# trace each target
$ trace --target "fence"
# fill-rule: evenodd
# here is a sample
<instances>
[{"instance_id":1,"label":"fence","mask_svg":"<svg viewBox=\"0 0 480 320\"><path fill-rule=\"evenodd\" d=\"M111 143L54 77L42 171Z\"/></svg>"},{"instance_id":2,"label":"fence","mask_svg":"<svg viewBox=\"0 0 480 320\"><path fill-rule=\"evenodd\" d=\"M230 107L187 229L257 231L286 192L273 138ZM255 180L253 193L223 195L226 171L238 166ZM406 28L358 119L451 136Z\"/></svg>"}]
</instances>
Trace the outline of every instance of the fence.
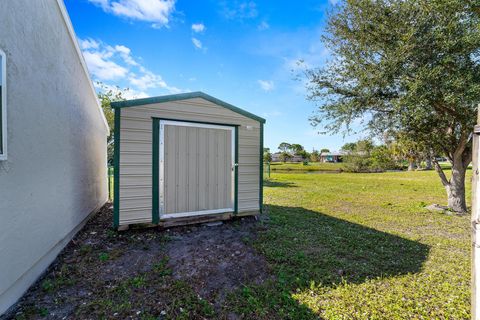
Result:
<instances>
[{"instance_id":1,"label":"fence","mask_svg":"<svg viewBox=\"0 0 480 320\"><path fill-rule=\"evenodd\" d=\"M263 163L263 178L265 179L269 179L270 177L270 164L268 161L267 163Z\"/></svg>"},{"instance_id":2,"label":"fence","mask_svg":"<svg viewBox=\"0 0 480 320\"><path fill-rule=\"evenodd\" d=\"M108 194L110 202L112 199L113 201L114 185L114 177L113 179L114 173L114 167L110 166L108 168Z\"/></svg>"}]
</instances>

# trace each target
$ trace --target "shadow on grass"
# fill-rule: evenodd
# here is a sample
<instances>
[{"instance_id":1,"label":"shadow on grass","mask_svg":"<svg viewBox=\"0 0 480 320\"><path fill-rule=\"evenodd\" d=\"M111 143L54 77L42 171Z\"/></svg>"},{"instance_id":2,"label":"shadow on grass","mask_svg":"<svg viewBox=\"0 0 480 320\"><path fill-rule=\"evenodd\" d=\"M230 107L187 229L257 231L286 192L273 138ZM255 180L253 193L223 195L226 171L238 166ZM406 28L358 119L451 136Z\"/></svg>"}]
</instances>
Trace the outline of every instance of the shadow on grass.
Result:
<instances>
[{"instance_id":1,"label":"shadow on grass","mask_svg":"<svg viewBox=\"0 0 480 320\"><path fill-rule=\"evenodd\" d=\"M283 187L283 188L298 187L292 182L282 182L270 180L264 180L264 181L263 185L266 187Z\"/></svg>"},{"instance_id":2,"label":"shadow on grass","mask_svg":"<svg viewBox=\"0 0 480 320\"><path fill-rule=\"evenodd\" d=\"M259 312L264 312L258 318L275 318L308 319L319 318L312 311L292 298L292 293L310 288L313 284L328 288L343 283L362 283L368 279L380 277L391 277L399 275L420 272L430 250L427 245L317 212L298 207L288 207L268 205L267 209L270 217L269 227L259 233L255 246L264 255L272 267L276 280L262 285L245 287L235 298L236 311L256 318Z\"/></svg>"}]
</instances>

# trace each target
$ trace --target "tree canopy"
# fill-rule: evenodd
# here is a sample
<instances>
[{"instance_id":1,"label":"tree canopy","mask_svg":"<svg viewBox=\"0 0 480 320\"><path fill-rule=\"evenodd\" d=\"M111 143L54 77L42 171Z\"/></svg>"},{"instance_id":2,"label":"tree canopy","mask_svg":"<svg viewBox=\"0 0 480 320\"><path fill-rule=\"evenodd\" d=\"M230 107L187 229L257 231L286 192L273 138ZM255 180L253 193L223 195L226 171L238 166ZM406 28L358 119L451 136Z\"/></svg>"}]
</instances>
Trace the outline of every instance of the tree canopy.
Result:
<instances>
[{"instance_id":1,"label":"tree canopy","mask_svg":"<svg viewBox=\"0 0 480 320\"><path fill-rule=\"evenodd\" d=\"M289 152L290 148L291 148L291 144L286 142L283 142L279 144L278 149L283 152Z\"/></svg>"},{"instance_id":2,"label":"tree canopy","mask_svg":"<svg viewBox=\"0 0 480 320\"><path fill-rule=\"evenodd\" d=\"M115 128L114 123L114 113L111 107L111 102L125 100L125 96L129 89L120 89L120 87L110 88L98 81L97 86L101 88L97 94L104 114L110 129L110 134L107 139L107 151L108 161L110 164L113 163L113 140Z\"/></svg>"},{"instance_id":3,"label":"tree canopy","mask_svg":"<svg viewBox=\"0 0 480 320\"><path fill-rule=\"evenodd\" d=\"M471 160L471 132L476 120L476 104L480 99L480 21L478 11L478 1L470 0L347 0L337 7L330 17L323 40L333 58L325 67L307 69L306 74L309 81L309 98L318 103L318 112L311 119L315 125L324 124L326 131L337 132L349 129L353 121L360 121L372 132L380 134L387 130L400 131L437 153L445 153L454 166L452 178L448 180L438 165L437 169L449 196L449 205L458 211L466 211L465 203L450 203L450 192L465 193L459 186L464 182L465 170Z\"/></svg>"}]
</instances>

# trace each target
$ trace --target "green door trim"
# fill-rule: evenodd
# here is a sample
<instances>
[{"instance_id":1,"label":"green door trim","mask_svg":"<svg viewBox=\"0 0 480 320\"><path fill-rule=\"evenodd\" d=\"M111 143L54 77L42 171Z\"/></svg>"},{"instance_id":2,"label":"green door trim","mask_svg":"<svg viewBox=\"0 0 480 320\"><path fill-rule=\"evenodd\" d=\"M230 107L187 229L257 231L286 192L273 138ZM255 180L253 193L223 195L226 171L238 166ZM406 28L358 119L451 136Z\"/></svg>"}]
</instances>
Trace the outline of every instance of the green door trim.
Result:
<instances>
[{"instance_id":1,"label":"green door trim","mask_svg":"<svg viewBox=\"0 0 480 320\"><path fill-rule=\"evenodd\" d=\"M158 224L160 220L159 201L159 161L160 143L159 139L160 131L160 121L164 120L167 121L171 121L195 123L211 125L227 126L234 127L235 141L235 146L234 148L235 152L234 159L235 157L234 176L234 214L238 214L238 129L239 125L231 124L208 122L195 121L169 118L161 118L153 117L152 120L152 224ZM121 110L119 108L115 110Z\"/></svg>"},{"instance_id":2,"label":"green door trim","mask_svg":"<svg viewBox=\"0 0 480 320\"><path fill-rule=\"evenodd\" d=\"M263 213L263 174L264 176L263 159L264 139L264 124L260 122L260 159L259 157L260 165L259 186L259 207L260 213Z\"/></svg>"},{"instance_id":3,"label":"green door trim","mask_svg":"<svg viewBox=\"0 0 480 320\"><path fill-rule=\"evenodd\" d=\"M118 229L120 220L119 218L120 202L120 189L119 191L120 185L120 129L121 109L114 109L114 202L113 200L114 212L113 227Z\"/></svg>"},{"instance_id":4,"label":"green door trim","mask_svg":"<svg viewBox=\"0 0 480 320\"><path fill-rule=\"evenodd\" d=\"M159 139L160 119L156 118L153 118L152 125L152 164L153 162L152 171L152 224L158 224L160 219L159 210L159 197L158 199L159 191Z\"/></svg>"},{"instance_id":5,"label":"green door trim","mask_svg":"<svg viewBox=\"0 0 480 320\"><path fill-rule=\"evenodd\" d=\"M235 157L234 164L235 162L234 169L234 183L235 187L234 196L234 214L237 215L238 213L238 184L239 178L238 180L239 172L239 168L238 170L239 162L239 128L238 124L235 128L234 132L235 136Z\"/></svg>"}]
</instances>

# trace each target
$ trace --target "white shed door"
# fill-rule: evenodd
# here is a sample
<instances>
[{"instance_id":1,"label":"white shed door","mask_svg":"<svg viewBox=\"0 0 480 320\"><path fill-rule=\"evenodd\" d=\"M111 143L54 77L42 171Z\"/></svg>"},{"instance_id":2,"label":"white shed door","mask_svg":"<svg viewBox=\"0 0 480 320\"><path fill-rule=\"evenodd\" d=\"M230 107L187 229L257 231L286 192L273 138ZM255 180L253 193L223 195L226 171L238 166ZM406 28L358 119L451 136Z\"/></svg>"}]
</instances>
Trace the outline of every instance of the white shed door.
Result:
<instances>
[{"instance_id":1,"label":"white shed door","mask_svg":"<svg viewBox=\"0 0 480 320\"><path fill-rule=\"evenodd\" d=\"M160 163L159 172L160 178L159 197L160 217L162 218L233 212L234 208L234 127L186 122L161 120L160 125Z\"/></svg>"}]
</instances>

